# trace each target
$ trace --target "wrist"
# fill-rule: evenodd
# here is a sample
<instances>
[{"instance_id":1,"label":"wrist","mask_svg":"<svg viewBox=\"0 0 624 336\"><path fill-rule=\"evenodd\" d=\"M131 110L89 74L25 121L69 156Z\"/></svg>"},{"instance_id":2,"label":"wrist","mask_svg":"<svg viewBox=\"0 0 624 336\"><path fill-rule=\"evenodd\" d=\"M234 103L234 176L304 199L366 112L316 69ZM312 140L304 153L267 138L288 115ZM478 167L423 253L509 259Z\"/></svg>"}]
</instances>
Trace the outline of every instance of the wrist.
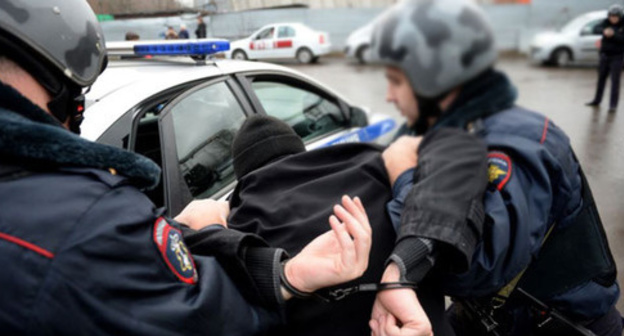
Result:
<instances>
[{"instance_id":1,"label":"wrist","mask_svg":"<svg viewBox=\"0 0 624 336\"><path fill-rule=\"evenodd\" d=\"M298 275L300 273L298 270L298 265L295 258L293 258L284 263L284 275L285 279L291 287L300 292L307 293L312 293L317 289L311 288L307 288L304 281L302 281Z\"/></svg>"},{"instance_id":2,"label":"wrist","mask_svg":"<svg viewBox=\"0 0 624 336\"><path fill-rule=\"evenodd\" d=\"M397 264L393 262L389 263L384 272L382 278L382 283L389 282L397 282L400 280L401 274L400 270Z\"/></svg>"},{"instance_id":3,"label":"wrist","mask_svg":"<svg viewBox=\"0 0 624 336\"><path fill-rule=\"evenodd\" d=\"M280 292L284 301L290 300L294 296L291 293L286 290L286 288L282 285L280 285Z\"/></svg>"}]
</instances>

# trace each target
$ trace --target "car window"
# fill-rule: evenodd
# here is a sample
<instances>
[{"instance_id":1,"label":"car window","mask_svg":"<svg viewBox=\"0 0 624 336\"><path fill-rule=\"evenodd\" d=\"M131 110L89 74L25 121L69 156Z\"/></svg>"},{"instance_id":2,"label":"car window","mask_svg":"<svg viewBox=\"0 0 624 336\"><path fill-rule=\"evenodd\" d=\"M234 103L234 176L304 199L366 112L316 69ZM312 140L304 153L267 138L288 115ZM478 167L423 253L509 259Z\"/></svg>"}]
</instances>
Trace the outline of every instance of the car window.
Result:
<instances>
[{"instance_id":1,"label":"car window","mask_svg":"<svg viewBox=\"0 0 624 336\"><path fill-rule=\"evenodd\" d=\"M252 83L252 87L267 114L273 116L282 120L289 124L297 133L301 137L305 140L311 139L344 127L345 121L340 108L336 103L325 98L314 92L279 82L273 81L256 80Z\"/></svg>"},{"instance_id":2,"label":"car window","mask_svg":"<svg viewBox=\"0 0 624 336\"><path fill-rule=\"evenodd\" d=\"M256 40L269 39L273 38L275 28L274 27L270 27L263 30L256 36Z\"/></svg>"},{"instance_id":3,"label":"car window","mask_svg":"<svg viewBox=\"0 0 624 336\"><path fill-rule=\"evenodd\" d=\"M173 122L178 160L181 174L191 193L194 198L207 198L235 180L231 157L231 144L236 133L245 119L244 111L225 82L221 82L201 89L191 94L180 101L171 110Z\"/></svg>"},{"instance_id":4,"label":"car window","mask_svg":"<svg viewBox=\"0 0 624 336\"><path fill-rule=\"evenodd\" d=\"M581 31L581 35L602 35L602 24L604 20L602 19L598 19L600 20L596 20L592 21L584 26Z\"/></svg>"},{"instance_id":5,"label":"car window","mask_svg":"<svg viewBox=\"0 0 624 336\"><path fill-rule=\"evenodd\" d=\"M278 38L286 38L295 37L296 33L295 34L295 29L289 26L280 26L278 30Z\"/></svg>"}]
</instances>

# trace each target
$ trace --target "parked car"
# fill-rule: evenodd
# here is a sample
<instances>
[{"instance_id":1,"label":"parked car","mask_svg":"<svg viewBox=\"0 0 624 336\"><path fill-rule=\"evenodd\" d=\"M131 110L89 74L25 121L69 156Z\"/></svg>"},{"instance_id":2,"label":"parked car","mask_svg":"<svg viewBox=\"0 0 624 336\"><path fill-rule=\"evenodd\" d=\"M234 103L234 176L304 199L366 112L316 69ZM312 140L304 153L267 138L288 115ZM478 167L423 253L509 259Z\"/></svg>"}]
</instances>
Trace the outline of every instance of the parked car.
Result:
<instances>
[{"instance_id":1,"label":"parked car","mask_svg":"<svg viewBox=\"0 0 624 336\"><path fill-rule=\"evenodd\" d=\"M345 54L347 57L354 58L358 60L360 64L367 64L370 60L370 46L372 38L374 26L374 21L368 24L359 28L350 34L346 41Z\"/></svg>"},{"instance_id":2,"label":"parked car","mask_svg":"<svg viewBox=\"0 0 624 336\"><path fill-rule=\"evenodd\" d=\"M91 140L136 152L148 157L161 166L163 170L160 186L146 193L157 206L166 206L169 212L175 214L195 198L223 198L234 188L235 182L230 149L234 136L246 118L254 114L265 114L277 117L289 124L304 141L308 149L346 142L373 141L391 137L397 125L391 118L381 115L368 116L364 110L355 106L330 88L301 73L285 67L266 63L223 60L210 60L199 66L190 57L158 58L162 52L180 54L188 48L197 57L197 50L222 50L223 41L213 45L198 40L182 43L162 42L154 47L139 42L133 47L126 42L117 43L119 50L133 50L141 55L152 55L152 58L112 60L86 96L85 120L81 128L83 137Z\"/></svg>"},{"instance_id":3,"label":"parked car","mask_svg":"<svg viewBox=\"0 0 624 336\"><path fill-rule=\"evenodd\" d=\"M240 60L292 59L294 59L304 64L316 62L320 56L329 54L331 46L328 33L316 31L300 23L279 23L265 26L253 33L250 37L232 42L230 50L225 57Z\"/></svg>"},{"instance_id":4,"label":"parked car","mask_svg":"<svg viewBox=\"0 0 624 336\"><path fill-rule=\"evenodd\" d=\"M530 56L533 61L543 64L549 64L559 66L566 66L572 64L586 63L595 64L600 60L598 55L599 45L602 35L601 24L607 17L607 11L595 11L580 16L574 19L564 26L560 31L552 32L544 32L536 35L531 44Z\"/></svg>"}]
</instances>

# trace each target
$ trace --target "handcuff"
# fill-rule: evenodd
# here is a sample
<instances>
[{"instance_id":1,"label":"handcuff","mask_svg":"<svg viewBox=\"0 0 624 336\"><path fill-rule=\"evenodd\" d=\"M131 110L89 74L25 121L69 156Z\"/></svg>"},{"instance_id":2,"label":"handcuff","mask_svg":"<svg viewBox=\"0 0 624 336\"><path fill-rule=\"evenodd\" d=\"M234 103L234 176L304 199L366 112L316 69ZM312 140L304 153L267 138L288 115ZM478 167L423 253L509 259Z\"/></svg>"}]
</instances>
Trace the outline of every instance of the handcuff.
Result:
<instances>
[{"instance_id":1,"label":"handcuff","mask_svg":"<svg viewBox=\"0 0 624 336\"><path fill-rule=\"evenodd\" d=\"M283 285L284 289L294 297L300 299L313 299L327 303L340 301L351 295L361 292L379 292L387 290L402 289L410 289L415 290L418 288L416 283L404 281L396 282L372 283L362 284L341 288L331 290L325 295L315 292L304 292L297 289L289 283L285 275L285 265L286 261L282 261L280 269L280 283Z\"/></svg>"}]
</instances>

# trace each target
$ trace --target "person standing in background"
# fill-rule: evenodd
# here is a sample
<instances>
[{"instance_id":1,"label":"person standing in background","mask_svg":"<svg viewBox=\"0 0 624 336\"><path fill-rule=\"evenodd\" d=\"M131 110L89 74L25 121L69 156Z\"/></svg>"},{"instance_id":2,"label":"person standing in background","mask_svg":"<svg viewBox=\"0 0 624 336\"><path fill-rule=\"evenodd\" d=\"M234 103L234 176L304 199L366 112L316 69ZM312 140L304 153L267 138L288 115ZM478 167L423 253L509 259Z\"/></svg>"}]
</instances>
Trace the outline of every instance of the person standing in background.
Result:
<instances>
[{"instance_id":1,"label":"person standing in background","mask_svg":"<svg viewBox=\"0 0 624 336\"><path fill-rule=\"evenodd\" d=\"M187 29L186 24L182 23L180 26L180 30L178 34L178 38L181 39L189 39L189 33Z\"/></svg>"},{"instance_id":2,"label":"person standing in background","mask_svg":"<svg viewBox=\"0 0 624 336\"><path fill-rule=\"evenodd\" d=\"M197 18L197 24L198 22L197 29L195 30L195 34L197 38L206 38L207 36L207 29L202 17L201 16Z\"/></svg>"},{"instance_id":3,"label":"person standing in background","mask_svg":"<svg viewBox=\"0 0 624 336\"><path fill-rule=\"evenodd\" d=\"M174 39L178 39L178 35L175 31L172 26L168 26L165 35L165 39L168 40Z\"/></svg>"},{"instance_id":4,"label":"person standing in background","mask_svg":"<svg viewBox=\"0 0 624 336\"><path fill-rule=\"evenodd\" d=\"M620 80L624 58L624 26L622 23L622 16L624 13L624 9L621 5L615 4L609 8L608 17L602 24L596 27L602 31L602 39L600 45L600 60L598 81L595 95L593 100L585 105L596 107L600 105L608 76L611 75L611 92L609 112L616 112L619 99Z\"/></svg>"}]
</instances>

